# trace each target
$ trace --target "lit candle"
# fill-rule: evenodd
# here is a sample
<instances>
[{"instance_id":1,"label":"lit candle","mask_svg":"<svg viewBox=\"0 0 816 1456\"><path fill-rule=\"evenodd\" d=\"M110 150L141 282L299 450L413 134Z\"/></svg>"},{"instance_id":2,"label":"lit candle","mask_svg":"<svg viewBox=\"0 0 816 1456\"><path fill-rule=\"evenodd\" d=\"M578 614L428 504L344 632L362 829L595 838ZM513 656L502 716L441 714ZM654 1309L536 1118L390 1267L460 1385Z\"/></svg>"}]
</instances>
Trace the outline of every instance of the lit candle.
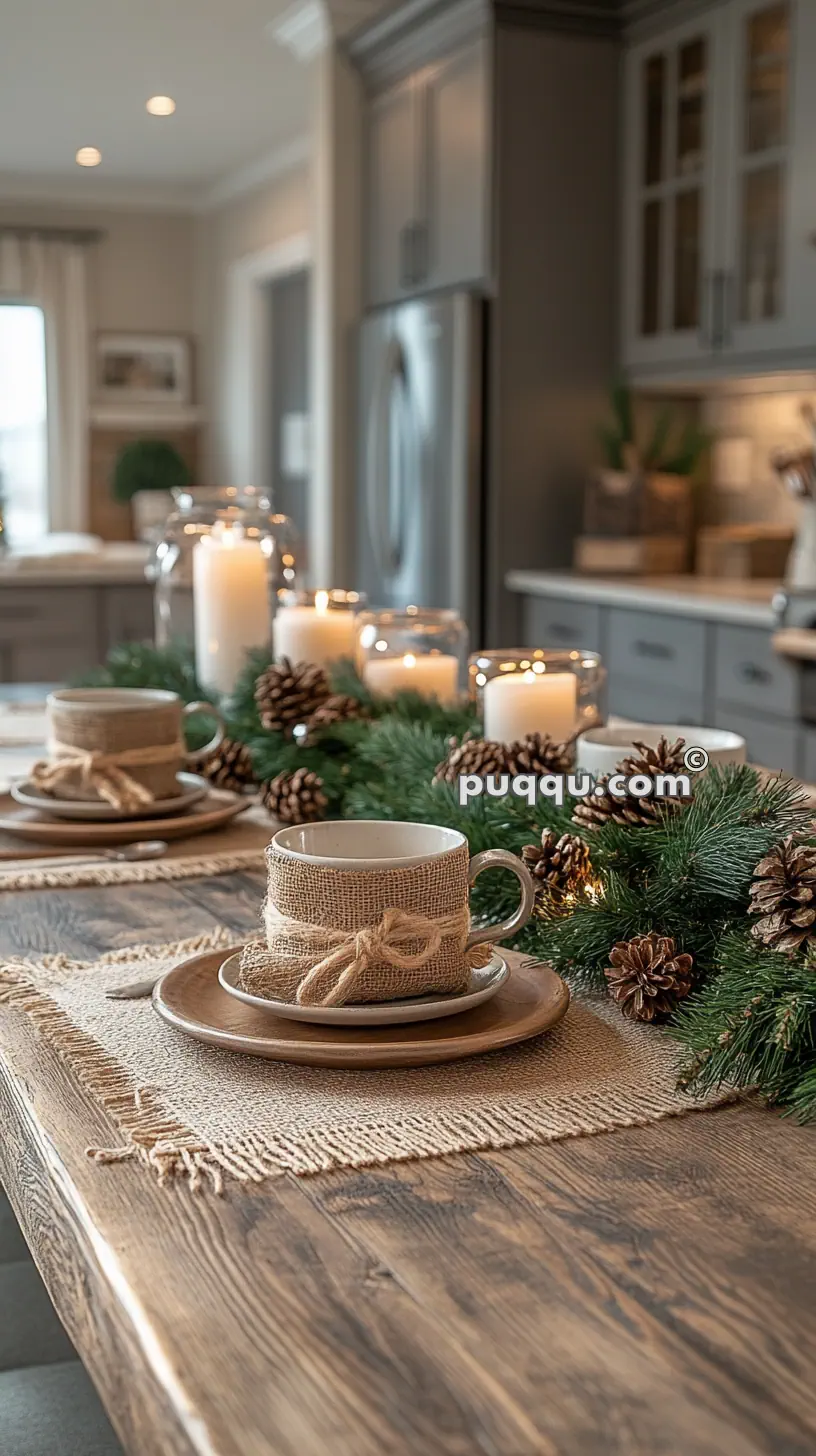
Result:
<instances>
[{"instance_id":1,"label":"lit candle","mask_svg":"<svg viewBox=\"0 0 816 1456\"><path fill-rule=\"evenodd\" d=\"M245 537L241 526L226 527L219 523L208 536L203 536L193 550L193 592L196 672L201 683L222 692L231 692L247 651L268 644L270 632L270 603L267 570L267 558L259 541Z\"/></svg>"},{"instance_id":2,"label":"lit candle","mask_svg":"<svg viewBox=\"0 0 816 1456\"><path fill-rule=\"evenodd\" d=\"M568 738L575 732L577 716L577 679L573 673L540 673L530 670L499 675L486 681L483 693L484 725L485 738L504 743L516 741L532 733L547 733L557 742Z\"/></svg>"},{"instance_id":3,"label":"lit candle","mask_svg":"<svg viewBox=\"0 0 816 1456\"><path fill-rule=\"evenodd\" d=\"M330 608L328 591L317 591L314 606L296 604L280 606L273 621L273 642L275 659L286 657L293 662L307 662L324 666L338 659L353 657L355 637L355 615L352 610L344 607Z\"/></svg>"},{"instance_id":4,"label":"lit candle","mask_svg":"<svg viewBox=\"0 0 816 1456\"><path fill-rule=\"evenodd\" d=\"M363 667L363 680L373 693L389 696L406 689L415 691L426 697L435 697L441 704L453 704L458 696L459 661L454 655L433 652L417 656L409 652L402 656L370 657Z\"/></svg>"}]
</instances>

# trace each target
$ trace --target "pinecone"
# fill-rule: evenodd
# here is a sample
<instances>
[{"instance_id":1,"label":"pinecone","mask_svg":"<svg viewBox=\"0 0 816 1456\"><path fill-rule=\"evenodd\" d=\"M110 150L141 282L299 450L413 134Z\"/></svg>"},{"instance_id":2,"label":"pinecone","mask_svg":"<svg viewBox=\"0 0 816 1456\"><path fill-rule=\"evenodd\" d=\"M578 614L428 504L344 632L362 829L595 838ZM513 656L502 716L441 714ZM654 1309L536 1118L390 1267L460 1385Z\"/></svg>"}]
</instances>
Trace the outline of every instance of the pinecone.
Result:
<instances>
[{"instance_id":1,"label":"pinecone","mask_svg":"<svg viewBox=\"0 0 816 1456\"><path fill-rule=\"evenodd\" d=\"M625 1016L633 1020L652 1022L669 1016L678 1002L690 993L693 983L693 956L678 952L673 938L651 932L616 944L610 954L611 965L605 969L609 992Z\"/></svg>"},{"instance_id":2,"label":"pinecone","mask_svg":"<svg viewBox=\"0 0 816 1456\"><path fill-rule=\"evenodd\" d=\"M624 826L652 825L659 822L660 808L665 801L650 798L638 799L631 796L617 797L609 793L606 787L607 779L603 778L597 781L594 791L586 797L578 801L572 816L573 822L584 831L594 831L611 821Z\"/></svg>"},{"instance_id":3,"label":"pinecone","mask_svg":"<svg viewBox=\"0 0 816 1456\"><path fill-rule=\"evenodd\" d=\"M201 767L202 774L208 781L217 787L237 792L253 787L256 782L250 752L246 746L234 739L224 738L219 746L204 762Z\"/></svg>"},{"instance_id":4,"label":"pinecone","mask_svg":"<svg viewBox=\"0 0 816 1456\"><path fill-rule=\"evenodd\" d=\"M461 774L494 775L508 772L506 745L476 737L467 732L460 744L455 737L450 739L448 756L436 768L433 782L455 783Z\"/></svg>"},{"instance_id":5,"label":"pinecone","mask_svg":"<svg viewBox=\"0 0 816 1456\"><path fill-rule=\"evenodd\" d=\"M510 744L507 750L508 764L506 771L512 774L525 773L532 773L539 775L550 773L570 773L574 759L574 739L555 743L548 734L533 733L521 740Z\"/></svg>"},{"instance_id":6,"label":"pinecone","mask_svg":"<svg viewBox=\"0 0 816 1456\"><path fill-rule=\"evenodd\" d=\"M630 775L641 773L653 776L660 774L678 774L685 770L683 752L686 740L680 737L672 743L663 735L655 748L636 739L632 745L639 752L626 756L620 763L619 770Z\"/></svg>"},{"instance_id":7,"label":"pinecone","mask_svg":"<svg viewBox=\"0 0 816 1456\"><path fill-rule=\"evenodd\" d=\"M284 656L280 662L269 666L256 681L255 697L262 726L269 731L280 731L290 736L297 725L305 723L310 717L330 696L329 682L323 667L304 662L293 664Z\"/></svg>"},{"instance_id":8,"label":"pinecone","mask_svg":"<svg viewBox=\"0 0 816 1456\"><path fill-rule=\"evenodd\" d=\"M333 694L312 712L307 721L307 742L316 733L330 727L335 723L365 718L368 714L367 706L352 696L343 694Z\"/></svg>"},{"instance_id":9,"label":"pinecone","mask_svg":"<svg viewBox=\"0 0 816 1456\"><path fill-rule=\"evenodd\" d=\"M323 791L323 781L316 773L302 767L291 773L281 773L263 787L262 802L270 814L285 824L300 824L313 822L323 818L328 801Z\"/></svg>"},{"instance_id":10,"label":"pinecone","mask_svg":"<svg viewBox=\"0 0 816 1456\"><path fill-rule=\"evenodd\" d=\"M436 768L434 782L455 783L461 774L474 774L484 777L489 775L530 773L538 775L570 771L573 758L573 741L555 743L547 734L529 734L525 739L508 744L477 738L467 733L461 743L455 738L449 740L449 755Z\"/></svg>"},{"instance_id":11,"label":"pinecone","mask_svg":"<svg viewBox=\"0 0 816 1456\"><path fill-rule=\"evenodd\" d=\"M816 942L816 848L796 843L792 836L787 838L756 865L750 893L749 909L752 914L760 916L752 928L753 936L770 948L791 954Z\"/></svg>"},{"instance_id":12,"label":"pinecone","mask_svg":"<svg viewBox=\"0 0 816 1456\"><path fill-rule=\"evenodd\" d=\"M523 847L521 858L538 884L536 888L541 901L559 901L565 896L576 891L586 881L591 868L589 847L579 836L565 833L559 839L554 831L545 828L542 832L539 844L530 844Z\"/></svg>"}]
</instances>

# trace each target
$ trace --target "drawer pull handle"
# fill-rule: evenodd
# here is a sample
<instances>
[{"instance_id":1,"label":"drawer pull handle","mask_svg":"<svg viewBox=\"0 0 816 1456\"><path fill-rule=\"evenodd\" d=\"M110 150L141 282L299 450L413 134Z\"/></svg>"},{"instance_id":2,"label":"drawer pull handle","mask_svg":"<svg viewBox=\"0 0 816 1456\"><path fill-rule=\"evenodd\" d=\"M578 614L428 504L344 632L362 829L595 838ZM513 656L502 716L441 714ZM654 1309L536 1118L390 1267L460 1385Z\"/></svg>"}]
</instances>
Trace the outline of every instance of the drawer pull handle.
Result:
<instances>
[{"instance_id":1,"label":"drawer pull handle","mask_svg":"<svg viewBox=\"0 0 816 1456\"><path fill-rule=\"evenodd\" d=\"M739 668L739 673L744 681L753 684L769 684L774 680L771 671L752 662L743 662Z\"/></svg>"},{"instance_id":2,"label":"drawer pull handle","mask_svg":"<svg viewBox=\"0 0 816 1456\"><path fill-rule=\"evenodd\" d=\"M665 661L672 660L675 656L675 650L667 644L651 642L639 639L634 641L633 645L635 652L642 656Z\"/></svg>"}]
</instances>

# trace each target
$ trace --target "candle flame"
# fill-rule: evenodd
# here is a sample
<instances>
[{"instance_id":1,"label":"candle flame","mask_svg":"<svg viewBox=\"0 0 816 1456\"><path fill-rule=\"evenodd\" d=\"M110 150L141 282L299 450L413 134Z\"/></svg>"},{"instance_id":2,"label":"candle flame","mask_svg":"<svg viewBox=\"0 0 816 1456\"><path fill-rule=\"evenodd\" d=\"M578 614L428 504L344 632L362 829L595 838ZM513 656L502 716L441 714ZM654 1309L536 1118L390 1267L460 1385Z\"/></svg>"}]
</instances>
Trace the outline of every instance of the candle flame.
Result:
<instances>
[{"instance_id":1,"label":"candle flame","mask_svg":"<svg viewBox=\"0 0 816 1456\"><path fill-rule=\"evenodd\" d=\"M323 614L327 612L329 600L329 595L328 591L323 590L315 592L315 608L317 612Z\"/></svg>"},{"instance_id":2,"label":"candle flame","mask_svg":"<svg viewBox=\"0 0 816 1456\"><path fill-rule=\"evenodd\" d=\"M407 668L411 669L416 667L417 661L416 656L411 653L404 654L403 665Z\"/></svg>"}]
</instances>

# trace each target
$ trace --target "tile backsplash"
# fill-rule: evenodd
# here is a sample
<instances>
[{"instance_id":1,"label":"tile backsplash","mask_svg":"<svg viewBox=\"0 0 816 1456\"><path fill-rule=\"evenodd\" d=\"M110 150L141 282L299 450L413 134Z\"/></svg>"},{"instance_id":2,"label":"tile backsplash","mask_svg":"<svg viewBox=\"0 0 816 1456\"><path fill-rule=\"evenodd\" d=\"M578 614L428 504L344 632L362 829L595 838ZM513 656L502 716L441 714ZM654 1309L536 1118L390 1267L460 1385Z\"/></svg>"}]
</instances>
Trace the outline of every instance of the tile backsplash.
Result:
<instances>
[{"instance_id":1,"label":"tile backsplash","mask_svg":"<svg viewBox=\"0 0 816 1456\"><path fill-rule=\"evenodd\" d=\"M736 382L701 399L699 403L701 423L721 442L735 442L734 447L712 455L714 478L704 494L703 507L706 523L715 524L766 521L781 524L796 524L798 504L786 493L770 463L772 452L780 447L791 448L808 441L808 432L800 414L800 405L806 401L816 403L816 376L804 375L791 381L797 387L781 390L769 387L763 391L761 381L746 382L743 391ZM718 465L725 478L718 481L716 477ZM744 471L745 484L737 483Z\"/></svg>"}]
</instances>

